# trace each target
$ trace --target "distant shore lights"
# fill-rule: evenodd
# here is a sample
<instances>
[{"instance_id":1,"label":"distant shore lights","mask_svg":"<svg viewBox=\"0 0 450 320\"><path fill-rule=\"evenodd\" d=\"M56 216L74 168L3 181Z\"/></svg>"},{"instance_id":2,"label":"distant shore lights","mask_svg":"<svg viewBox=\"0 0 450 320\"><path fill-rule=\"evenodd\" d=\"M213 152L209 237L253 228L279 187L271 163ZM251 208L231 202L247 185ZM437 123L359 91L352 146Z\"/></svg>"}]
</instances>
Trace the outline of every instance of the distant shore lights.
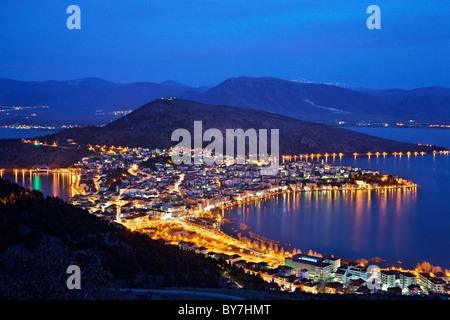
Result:
<instances>
[{"instance_id":1,"label":"distant shore lights","mask_svg":"<svg viewBox=\"0 0 450 320\"><path fill-rule=\"evenodd\" d=\"M330 153L318 154L311 153L309 154L287 155L282 155L283 162L288 161L296 160L297 158L301 161L304 160L306 161L311 160L311 161L320 159L320 157L324 157L327 164L328 158L332 157L333 163L338 155L341 161L345 153ZM387 156L392 156L402 158L402 156L406 155L408 159L412 156L417 157L426 155L427 153L422 151L420 152L415 151L415 152L408 151L406 152L394 152L390 153L384 152L375 152L359 153L355 152L351 154L356 161L357 156L358 157L366 156L370 162L371 157L375 156L377 159L382 155L384 159ZM438 154L446 155L450 154L450 150L444 150L438 151L434 150L432 153L434 158ZM350 156L348 153L347 156Z\"/></svg>"}]
</instances>

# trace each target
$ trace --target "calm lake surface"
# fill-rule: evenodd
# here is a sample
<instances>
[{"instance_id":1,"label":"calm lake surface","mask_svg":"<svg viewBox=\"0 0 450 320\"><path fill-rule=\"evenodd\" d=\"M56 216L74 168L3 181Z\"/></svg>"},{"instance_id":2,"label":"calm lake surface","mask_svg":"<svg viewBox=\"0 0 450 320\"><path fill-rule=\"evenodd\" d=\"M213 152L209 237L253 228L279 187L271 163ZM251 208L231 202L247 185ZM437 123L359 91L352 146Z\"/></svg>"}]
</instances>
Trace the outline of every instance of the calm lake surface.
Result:
<instances>
[{"instance_id":1,"label":"calm lake surface","mask_svg":"<svg viewBox=\"0 0 450 320\"><path fill-rule=\"evenodd\" d=\"M225 216L234 220L233 225L226 225L226 232L236 235L232 228L239 229L240 221L252 227L252 231L264 237L279 241L288 247L306 251L311 250L324 254L331 254L345 258L355 259L379 257L388 261L381 265L413 267L419 262L426 261L450 270L450 155L438 155L404 156L370 157L365 156L336 158L334 163L357 166L399 176L413 181L421 187L414 190L364 191L297 193L276 196L253 203L233 208L225 211ZM37 189L48 195L67 199L70 195L71 176L67 174L48 173L32 174L20 172L16 175L4 172L3 177L31 189ZM383 128L370 128L371 134L388 138L401 140L398 131L409 130L408 138L411 142L435 144L450 147L450 130L436 129L400 129L387 131ZM432 130L428 139L423 140L424 130ZM331 156L327 163L333 163ZM388 137L389 131L393 136Z\"/></svg>"},{"instance_id":2,"label":"calm lake surface","mask_svg":"<svg viewBox=\"0 0 450 320\"><path fill-rule=\"evenodd\" d=\"M232 235L237 233L231 229L238 229L241 222L251 227L253 232L270 239L277 240L291 248L295 248L304 251L312 250L324 254L328 254L353 259L380 257L387 262L379 266L415 267L418 262L426 261L444 268L450 269L450 155L434 155L413 156L387 156L386 158L374 156L343 157L341 162L337 156L334 163L361 167L399 176L413 181L421 187L414 190L362 191L295 193L281 195L226 210L224 215L235 222L227 226L225 231ZM433 144L450 147L450 130L437 129L369 128L354 128L358 131L382 137L412 142ZM327 163L333 163L333 159L329 157Z\"/></svg>"},{"instance_id":3,"label":"calm lake surface","mask_svg":"<svg viewBox=\"0 0 450 320\"><path fill-rule=\"evenodd\" d=\"M5 171L1 176L2 178L18 184L26 188L33 190L39 190L45 195L51 196L55 196L60 198L66 200L71 197L72 175L65 173L29 173L29 171L22 172L22 171L17 172L17 174L13 172Z\"/></svg>"},{"instance_id":4,"label":"calm lake surface","mask_svg":"<svg viewBox=\"0 0 450 320\"><path fill-rule=\"evenodd\" d=\"M381 157L377 160L372 156L369 162L367 157L337 159L335 163L379 170L384 173L395 174L419 184L420 188L384 191L302 192L279 195L253 203L232 208L225 211L225 217L234 220L233 226L227 226L228 233L233 234L231 227L238 229L241 222L253 228L253 232L303 251L311 250L324 254L328 254L353 259L379 257L386 260L389 266L398 266L397 260L402 262L401 266L412 267L423 260L446 268L450 268L450 161L448 155L426 155L414 157Z\"/></svg>"}]
</instances>

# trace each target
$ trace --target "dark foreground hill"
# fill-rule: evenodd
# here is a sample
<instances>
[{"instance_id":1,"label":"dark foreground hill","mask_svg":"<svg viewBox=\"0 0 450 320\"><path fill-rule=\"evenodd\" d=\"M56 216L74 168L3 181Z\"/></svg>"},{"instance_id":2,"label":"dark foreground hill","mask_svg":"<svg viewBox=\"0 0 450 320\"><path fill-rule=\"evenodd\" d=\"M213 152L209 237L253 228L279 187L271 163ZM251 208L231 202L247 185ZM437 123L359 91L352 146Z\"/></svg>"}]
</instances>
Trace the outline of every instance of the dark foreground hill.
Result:
<instances>
[{"instance_id":1,"label":"dark foreground hill","mask_svg":"<svg viewBox=\"0 0 450 320\"><path fill-rule=\"evenodd\" d=\"M169 246L140 234L111 224L58 198L44 197L39 191L30 191L8 181L0 179L0 299L70 299L115 298L115 293L108 288L158 288L175 286L182 287L220 287L222 283L219 267L202 256L183 251L174 246ZM69 265L78 265L81 270L81 290L68 290L66 284L68 276L66 270Z\"/></svg>"},{"instance_id":2,"label":"dark foreground hill","mask_svg":"<svg viewBox=\"0 0 450 320\"><path fill-rule=\"evenodd\" d=\"M361 295L304 294L298 291L291 293L274 290L272 284L265 283L261 277L245 273L242 269L189 252L183 251L174 246L167 245L103 220L83 210L54 197L44 197L41 192L28 190L0 178L0 300L59 300L98 299L191 299L197 297L191 293L198 293L201 299L227 299L225 295L250 299L274 299L278 300L299 299L306 300L353 299L408 299L404 296L380 295L371 296ZM81 270L81 289L68 290L67 281L71 274L67 272L67 267L76 264ZM230 281L220 275L224 270L228 276L243 285L243 289L226 289L226 285ZM118 291L125 288L138 288L154 290L143 290L139 293ZM172 290L166 291L167 286Z\"/></svg>"},{"instance_id":3,"label":"dark foreground hill","mask_svg":"<svg viewBox=\"0 0 450 320\"><path fill-rule=\"evenodd\" d=\"M90 155L92 153L84 148L73 146L66 148L57 148L40 146L28 143L22 143L22 139L2 139L0 142L0 167L4 169L15 169L32 168L40 166L47 166L53 168L57 168L68 167L79 161L82 157Z\"/></svg>"}]
</instances>

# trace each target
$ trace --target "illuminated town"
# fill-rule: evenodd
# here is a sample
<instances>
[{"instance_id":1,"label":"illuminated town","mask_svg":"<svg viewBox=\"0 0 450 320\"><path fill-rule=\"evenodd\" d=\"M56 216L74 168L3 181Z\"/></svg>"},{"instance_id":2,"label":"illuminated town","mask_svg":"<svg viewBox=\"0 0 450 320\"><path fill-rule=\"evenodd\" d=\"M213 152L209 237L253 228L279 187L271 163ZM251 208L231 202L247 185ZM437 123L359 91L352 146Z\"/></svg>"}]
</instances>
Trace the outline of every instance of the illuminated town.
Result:
<instances>
[{"instance_id":1,"label":"illuminated town","mask_svg":"<svg viewBox=\"0 0 450 320\"><path fill-rule=\"evenodd\" d=\"M101 311L136 310L122 307L125 301L138 301L148 307L150 316L224 318L228 316L292 317L315 303L336 300L338 313L347 302L411 301L413 308L392 307L405 317L405 308L415 313L421 301L450 301L450 76L450 33L446 23L450 15L450 1L300 1L296 0L224 1L28 1L2 0L0 79L0 300L9 306L36 301L76 301L76 307L67 310L91 314L92 301L102 301ZM382 312L392 310L373 306L366 310ZM81 309L82 301L89 301L89 313ZM43 313L53 310L46 302Z\"/></svg>"},{"instance_id":2,"label":"illuminated town","mask_svg":"<svg viewBox=\"0 0 450 320\"><path fill-rule=\"evenodd\" d=\"M326 164L327 158L342 157L342 153L283 156L276 175L270 176L261 175L259 166L253 163L213 166L188 164L174 165L170 159L171 150L152 150L139 148L88 146L99 155L84 158L71 168L58 170L62 174L69 174L72 179L72 196L70 202L117 226L146 234L150 237L192 252L239 267L252 274L259 274L267 283L286 291L298 290L310 293L357 293L366 294L399 290L402 295L421 295L431 293L448 293L450 276L447 270L405 270L392 268L380 270L380 286L375 288L368 283L372 275L369 261L353 261L332 256L324 256L311 250L303 253L298 249L288 247L275 240L269 239L254 233L242 222L235 237L222 231L222 227L231 222L223 216L225 209L285 193L304 192L365 192L399 188L415 190L418 186L397 176L384 175L377 171L365 170L357 167ZM424 156L419 153L394 153L389 156ZM386 153L365 154L368 157L386 157ZM41 168L29 172L48 170ZM375 266L378 261L371 261Z\"/></svg>"}]
</instances>

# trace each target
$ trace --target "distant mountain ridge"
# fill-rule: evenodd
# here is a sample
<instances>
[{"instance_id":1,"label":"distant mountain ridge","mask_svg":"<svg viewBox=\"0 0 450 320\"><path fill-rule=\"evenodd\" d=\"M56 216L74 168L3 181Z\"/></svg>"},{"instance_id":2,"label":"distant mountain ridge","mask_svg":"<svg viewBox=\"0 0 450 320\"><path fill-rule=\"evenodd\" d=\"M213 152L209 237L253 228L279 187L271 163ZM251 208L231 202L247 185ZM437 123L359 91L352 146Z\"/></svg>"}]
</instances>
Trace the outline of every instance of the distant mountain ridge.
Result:
<instances>
[{"instance_id":1,"label":"distant mountain ridge","mask_svg":"<svg viewBox=\"0 0 450 320\"><path fill-rule=\"evenodd\" d=\"M138 82L125 84L115 83L98 78L88 78L64 81L19 81L8 79L0 79L0 106L48 106L48 109L41 109L34 112L39 120L56 119L68 120L78 123L104 124L118 117L104 116L116 111L124 111L133 110L155 99L174 97L217 105L228 105L266 111L304 120L320 122L371 120L389 121L408 120L412 119L431 122L450 123L450 89L443 87L418 88L411 90L394 89L388 90L368 90L337 83L333 84L317 83L302 79L293 81L270 77L242 77L230 78L213 87L192 87L170 80L159 83L149 82ZM4 113L0 120L5 122Z\"/></svg>"},{"instance_id":2,"label":"distant mountain ridge","mask_svg":"<svg viewBox=\"0 0 450 320\"><path fill-rule=\"evenodd\" d=\"M414 119L429 119L450 124L450 89L442 86L435 86L431 87L418 88L410 90L399 89L381 90L368 90L367 93L387 99L395 106L395 112L411 117Z\"/></svg>"},{"instance_id":3,"label":"distant mountain ridge","mask_svg":"<svg viewBox=\"0 0 450 320\"><path fill-rule=\"evenodd\" d=\"M71 86L104 86L111 87L120 86L121 84L114 83L100 78L92 77L87 77L89 78L85 78L73 80L60 81L52 80L48 80L39 82L39 83L46 84L64 86L66 85Z\"/></svg>"},{"instance_id":4,"label":"distant mountain ridge","mask_svg":"<svg viewBox=\"0 0 450 320\"><path fill-rule=\"evenodd\" d=\"M216 87L189 98L193 100L211 104L224 104L232 106L237 106L261 110L306 120L326 120L336 117L359 115L364 107L365 114L373 116L379 113L386 113L388 108L382 99L365 93L357 92L335 86L313 83L301 83L269 77L255 78L247 77L229 78Z\"/></svg>"},{"instance_id":5,"label":"distant mountain ridge","mask_svg":"<svg viewBox=\"0 0 450 320\"><path fill-rule=\"evenodd\" d=\"M291 81L299 83L313 83L320 84L331 85L340 87L356 91L365 91L369 89L363 87L351 84L344 83L338 82L323 82L313 81L303 78L299 78L297 79L291 80Z\"/></svg>"},{"instance_id":6,"label":"distant mountain ridge","mask_svg":"<svg viewBox=\"0 0 450 320\"><path fill-rule=\"evenodd\" d=\"M213 104L224 104L234 106L239 106L281 114L300 119L313 121L348 120L383 120L388 121L409 119L435 121L450 121L450 89L442 87L422 88L411 90L353 90L330 84L291 81L270 77L253 78L249 77L238 77L228 79L216 86L208 90L189 97L193 100Z\"/></svg>"},{"instance_id":7,"label":"distant mountain ridge","mask_svg":"<svg viewBox=\"0 0 450 320\"><path fill-rule=\"evenodd\" d=\"M109 117L98 117L100 113L110 113L114 111L123 111L132 110L155 99L163 97L179 96L184 93L193 93L203 90L185 86L181 84L172 82L159 83L147 82L138 82L127 84L119 84L96 78L85 78L76 80L62 81L19 81L8 79L0 79L0 105L7 106L46 106L50 108L35 111L36 116L44 121L48 119L57 119L75 121L82 124L87 122L101 124L115 118Z\"/></svg>"},{"instance_id":8,"label":"distant mountain ridge","mask_svg":"<svg viewBox=\"0 0 450 320\"><path fill-rule=\"evenodd\" d=\"M180 128L187 129L193 136L194 128L194 121L202 121L203 131L209 128L215 128L221 130L225 138L225 129L267 129L269 134L271 129L279 129L280 153L285 154L340 152L346 153L361 152L391 152L422 151L431 149L422 146L379 138L332 126L309 122L263 111L220 105L211 105L183 99L158 99L147 104L103 127L72 128L49 136L48 141L57 140L64 141L71 138L81 144L116 145L135 147L162 148L168 148L178 143L171 141L171 135L174 130ZM204 146L210 143L205 142Z\"/></svg>"}]
</instances>

